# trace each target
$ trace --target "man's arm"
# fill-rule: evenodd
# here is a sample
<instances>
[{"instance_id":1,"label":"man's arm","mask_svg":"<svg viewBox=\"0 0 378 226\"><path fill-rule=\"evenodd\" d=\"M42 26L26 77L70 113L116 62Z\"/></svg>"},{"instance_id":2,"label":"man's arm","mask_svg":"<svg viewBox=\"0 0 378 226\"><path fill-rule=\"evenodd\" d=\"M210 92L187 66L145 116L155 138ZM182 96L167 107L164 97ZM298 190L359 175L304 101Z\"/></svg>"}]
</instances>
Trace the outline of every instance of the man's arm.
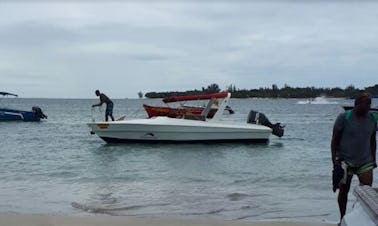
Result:
<instances>
[{"instance_id":1,"label":"man's arm","mask_svg":"<svg viewBox=\"0 0 378 226\"><path fill-rule=\"evenodd\" d=\"M92 107L100 106L104 103L103 98L100 97L100 103L92 105Z\"/></svg>"},{"instance_id":2,"label":"man's arm","mask_svg":"<svg viewBox=\"0 0 378 226\"><path fill-rule=\"evenodd\" d=\"M341 139L345 124L345 113L341 113L336 119L333 127L333 131L331 145L331 154L333 166L337 165L335 164L340 164L339 160L335 159L337 158L337 153L341 140Z\"/></svg>"},{"instance_id":3,"label":"man's arm","mask_svg":"<svg viewBox=\"0 0 378 226\"><path fill-rule=\"evenodd\" d=\"M374 131L371 137L370 142L371 152L374 165L374 167L377 167L376 160L376 131Z\"/></svg>"},{"instance_id":4,"label":"man's arm","mask_svg":"<svg viewBox=\"0 0 378 226\"><path fill-rule=\"evenodd\" d=\"M331 144L331 154L332 162L334 166L339 163L337 161L336 159L336 156L337 148L339 145L341 134L338 130L334 128L333 131L332 139Z\"/></svg>"}]
</instances>

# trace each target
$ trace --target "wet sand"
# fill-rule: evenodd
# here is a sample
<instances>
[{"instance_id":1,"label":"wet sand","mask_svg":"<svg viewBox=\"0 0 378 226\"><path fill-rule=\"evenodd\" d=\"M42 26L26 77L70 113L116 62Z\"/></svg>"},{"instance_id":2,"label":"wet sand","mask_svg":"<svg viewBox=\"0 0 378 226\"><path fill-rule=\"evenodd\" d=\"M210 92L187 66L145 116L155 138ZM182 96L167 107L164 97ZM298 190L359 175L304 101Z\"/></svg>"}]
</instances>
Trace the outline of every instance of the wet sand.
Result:
<instances>
[{"instance_id":1,"label":"wet sand","mask_svg":"<svg viewBox=\"0 0 378 226\"><path fill-rule=\"evenodd\" d=\"M180 220L148 218L123 217L111 216L88 216L82 217L60 216L37 215L15 214L4 214L0 216L0 226L98 226L102 225L111 226L151 226L149 225L158 226L329 226L337 224L317 223L308 222L278 221L256 221L252 222L232 221L219 221L211 220L207 221L199 220Z\"/></svg>"}]
</instances>

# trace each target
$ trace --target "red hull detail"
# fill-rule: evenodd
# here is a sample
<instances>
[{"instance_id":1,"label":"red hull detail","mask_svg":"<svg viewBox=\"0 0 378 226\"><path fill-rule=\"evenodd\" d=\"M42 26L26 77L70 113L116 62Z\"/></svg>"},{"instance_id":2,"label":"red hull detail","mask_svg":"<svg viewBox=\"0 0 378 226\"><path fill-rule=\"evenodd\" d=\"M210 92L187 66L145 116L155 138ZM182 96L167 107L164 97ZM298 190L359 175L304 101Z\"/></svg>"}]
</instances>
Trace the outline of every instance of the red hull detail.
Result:
<instances>
[{"instance_id":1,"label":"red hull detail","mask_svg":"<svg viewBox=\"0 0 378 226\"><path fill-rule=\"evenodd\" d=\"M172 118L181 118L185 116L186 115L201 115L203 108L198 107L184 108L174 108L168 107L152 106L146 105L144 104L143 106L148 115L149 118L159 116L166 116ZM209 112L208 118L212 118L216 112L218 110L216 109L211 109L210 114Z\"/></svg>"}]
</instances>

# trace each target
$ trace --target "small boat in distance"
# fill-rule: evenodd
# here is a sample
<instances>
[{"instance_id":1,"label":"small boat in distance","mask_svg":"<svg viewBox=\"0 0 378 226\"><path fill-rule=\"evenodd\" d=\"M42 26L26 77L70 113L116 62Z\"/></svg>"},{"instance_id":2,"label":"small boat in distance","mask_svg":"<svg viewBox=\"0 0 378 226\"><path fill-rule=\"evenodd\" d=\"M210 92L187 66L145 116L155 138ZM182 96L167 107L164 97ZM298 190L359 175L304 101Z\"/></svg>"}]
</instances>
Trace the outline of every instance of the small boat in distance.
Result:
<instances>
[{"instance_id":1,"label":"small boat in distance","mask_svg":"<svg viewBox=\"0 0 378 226\"><path fill-rule=\"evenodd\" d=\"M21 110L16 109L6 108L0 105L0 122L3 121L16 121L33 122L39 121L42 119L47 119L47 117L38 106L33 106L31 111L27 111ZM6 98L4 97L10 96L18 97L18 95L16 94L5 92L0 92L0 95L3 96L2 98Z\"/></svg>"},{"instance_id":2,"label":"small boat in distance","mask_svg":"<svg viewBox=\"0 0 378 226\"><path fill-rule=\"evenodd\" d=\"M202 95L177 96L168 97L162 100L167 106L152 106L143 104L143 108L144 108L149 118L160 116L166 116L170 118L182 118L186 115L201 115L201 114L205 107L203 106L199 106L185 105L185 101L190 101L207 100L211 97L212 98L216 98L216 94L206 94ZM208 113L207 118L213 118L218 109L219 108L211 107L209 114ZM174 103L178 102L182 103L180 107L174 107L168 106L168 102L169 103ZM230 106L226 106L225 111L231 114L235 113ZM215 105L216 105L218 101L214 101Z\"/></svg>"},{"instance_id":3,"label":"small boat in distance","mask_svg":"<svg viewBox=\"0 0 378 226\"><path fill-rule=\"evenodd\" d=\"M338 104L338 102L329 101L325 96L318 96L320 97L313 98L309 98L306 100L302 101L298 101L297 104Z\"/></svg>"},{"instance_id":4,"label":"small boat in distance","mask_svg":"<svg viewBox=\"0 0 378 226\"><path fill-rule=\"evenodd\" d=\"M217 93L199 97L208 100L208 103L200 115L194 115L186 114L181 118L170 118L166 116L160 116L144 119L128 119L120 121L102 122L92 122L87 124L91 129L92 132L108 143L185 143L234 142L266 142L272 132L279 132L275 134L280 137L283 135L283 128L279 123L272 125L273 129L269 127L269 122L263 114L251 114L249 122L240 123L230 122L219 120L228 104L231 94L229 93ZM219 101L217 111L212 119L208 119L207 116L215 100ZM266 125L262 124L264 121Z\"/></svg>"},{"instance_id":5,"label":"small boat in distance","mask_svg":"<svg viewBox=\"0 0 378 226\"><path fill-rule=\"evenodd\" d=\"M345 111L350 110L351 110L355 107L353 106L342 106ZM370 111L377 112L378 112L378 108L370 108Z\"/></svg>"}]
</instances>

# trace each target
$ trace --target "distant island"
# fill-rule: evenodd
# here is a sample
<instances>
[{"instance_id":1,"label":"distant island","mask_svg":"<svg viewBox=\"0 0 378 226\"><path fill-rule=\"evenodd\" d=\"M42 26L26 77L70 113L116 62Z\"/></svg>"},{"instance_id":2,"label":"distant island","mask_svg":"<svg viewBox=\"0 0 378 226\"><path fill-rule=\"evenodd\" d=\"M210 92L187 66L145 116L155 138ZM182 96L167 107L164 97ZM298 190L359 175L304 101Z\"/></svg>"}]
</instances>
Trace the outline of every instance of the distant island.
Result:
<instances>
[{"instance_id":1,"label":"distant island","mask_svg":"<svg viewBox=\"0 0 378 226\"><path fill-rule=\"evenodd\" d=\"M341 98L351 98L355 97L358 93L365 92L372 94L374 97L378 97L378 84L362 89L355 88L352 84L344 89L338 87L332 88L300 87L291 87L287 85L279 89L277 85L274 84L270 87L255 89L238 89L233 85L228 86L225 91L230 92L232 98L313 98L324 95L328 97ZM203 86L201 90L178 91L162 92L149 92L145 94L145 98L162 98L174 96L196 95L201 94L216 93L222 91L217 84L212 84L204 88ZM141 91L138 95L140 96Z\"/></svg>"}]
</instances>

